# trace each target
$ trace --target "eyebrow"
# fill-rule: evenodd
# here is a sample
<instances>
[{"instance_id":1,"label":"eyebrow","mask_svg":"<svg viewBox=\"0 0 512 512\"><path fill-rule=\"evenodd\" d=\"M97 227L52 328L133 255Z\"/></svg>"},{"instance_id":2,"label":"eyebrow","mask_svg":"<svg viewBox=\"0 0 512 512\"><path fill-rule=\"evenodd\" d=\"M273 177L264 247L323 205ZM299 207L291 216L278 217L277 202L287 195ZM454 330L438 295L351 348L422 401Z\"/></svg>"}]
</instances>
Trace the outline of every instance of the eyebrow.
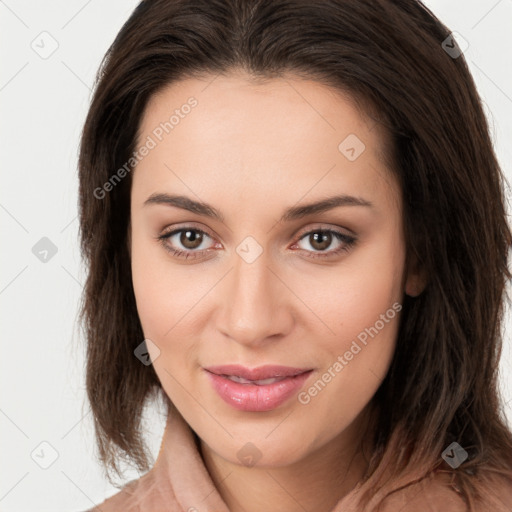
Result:
<instances>
[{"instance_id":1,"label":"eyebrow","mask_svg":"<svg viewBox=\"0 0 512 512\"><path fill-rule=\"evenodd\" d=\"M299 219L314 214L318 214L342 206L360 206L372 208L374 204L364 199L348 195L342 194L307 204L288 208L284 213L279 222L284 222ZM154 205L164 205L177 207L203 216L219 220L224 223L224 217L220 211L208 204L200 201L196 201L186 196L178 195L172 195L165 193L154 193L145 201L143 206Z\"/></svg>"}]
</instances>

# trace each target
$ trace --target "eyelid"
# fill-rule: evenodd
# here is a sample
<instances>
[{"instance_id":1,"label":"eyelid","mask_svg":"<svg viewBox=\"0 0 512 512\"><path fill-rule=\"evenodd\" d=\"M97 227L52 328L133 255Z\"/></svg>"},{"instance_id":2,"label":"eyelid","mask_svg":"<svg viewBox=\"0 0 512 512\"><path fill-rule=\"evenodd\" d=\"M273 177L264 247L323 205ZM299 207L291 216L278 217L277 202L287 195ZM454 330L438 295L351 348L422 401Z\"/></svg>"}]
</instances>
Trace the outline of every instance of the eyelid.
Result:
<instances>
[{"instance_id":1,"label":"eyelid","mask_svg":"<svg viewBox=\"0 0 512 512\"><path fill-rule=\"evenodd\" d=\"M344 229L348 232L346 236L353 237L357 236L353 231L347 228L342 228L339 226L333 226L322 223L314 223L301 229L293 235L296 244L304 235L309 234L314 231L335 231L341 233L340 229ZM192 229L207 235L212 239L217 239L207 228L199 227L193 222L189 222L182 225L173 225L170 229L164 228L161 232L160 237L166 236L167 237L187 229Z\"/></svg>"},{"instance_id":2,"label":"eyelid","mask_svg":"<svg viewBox=\"0 0 512 512\"><path fill-rule=\"evenodd\" d=\"M343 234L348 237L356 237L356 233L349 229L344 227L338 226L334 226L330 224L322 223L313 223L313 225L309 225L305 228L301 228L293 237L299 239L305 235L315 231L334 231ZM343 233L342 229L343 230L348 233Z\"/></svg>"},{"instance_id":3,"label":"eyelid","mask_svg":"<svg viewBox=\"0 0 512 512\"><path fill-rule=\"evenodd\" d=\"M187 229L196 231L207 235L214 240L216 238L208 228L200 227L193 223L185 223L182 225L174 225L168 228L164 228L161 232L160 237L166 236L170 236L177 233L177 232L186 231Z\"/></svg>"},{"instance_id":4,"label":"eyelid","mask_svg":"<svg viewBox=\"0 0 512 512\"><path fill-rule=\"evenodd\" d=\"M192 228L207 232L210 229L208 228L201 223L193 221L188 221L190 222L180 222L166 227L161 231L164 231L168 229L168 228L174 230L180 229L191 228Z\"/></svg>"},{"instance_id":5,"label":"eyelid","mask_svg":"<svg viewBox=\"0 0 512 512\"><path fill-rule=\"evenodd\" d=\"M205 253L211 252L214 248L203 249L198 251L189 249L170 248L166 242L166 240L178 233L188 230L192 230L206 235L215 241L216 237L212 235L208 229L197 227L194 222L189 222L182 225L174 225L168 229L165 228L156 238L168 252L176 256L177 254L185 254L188 256L177 256L180 259L191 257L191 259L200 258ZM357 241L357 237L352 230L338 226L335 227L320 223L307 226L294 235L294 240L292 247L297 245L305 236L317 232L332 232L339 240L344 238L353 240L350 241L344 240L347 245L346 249L349 249L351 245ZM310 251L299 249L311 254L310 258L328 258L331 256L335 256L340 252L340 248L327 251ZM352 234L342 233L344 229Z\"/></svg>"}]
</instances>

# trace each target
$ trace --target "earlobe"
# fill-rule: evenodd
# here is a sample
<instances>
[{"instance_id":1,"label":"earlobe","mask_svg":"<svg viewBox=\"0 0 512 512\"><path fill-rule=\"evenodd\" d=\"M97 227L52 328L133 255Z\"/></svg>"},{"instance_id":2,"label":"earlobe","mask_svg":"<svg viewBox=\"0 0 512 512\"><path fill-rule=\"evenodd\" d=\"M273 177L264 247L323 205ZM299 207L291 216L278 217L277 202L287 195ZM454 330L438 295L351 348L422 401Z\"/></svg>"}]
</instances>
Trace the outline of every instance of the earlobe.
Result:
<instances>
[{"instance_id":1,"label":"earlobe","mask_svg":"<svg viewBox=\"0 0 512 512\"><path fill-rule=\"evenodd\" d=\"M419 262L418 258L414 254L409 262L407 275L404 290L406 295L413 297L417 297L423 292L427 284L427 277L426 272L423 266Z\"/></svg>"},{"instance_id":2,"label":"earlobe","mask_svg":"<svg viewBox=\"0 0 512 512\"><path fill-rule=\"evenodd\" d=\"M126 241L128 254L129 254L131 260L131 222L129 222L128 225L127 230L127 234Z\"/></svg>"}]
</instances>

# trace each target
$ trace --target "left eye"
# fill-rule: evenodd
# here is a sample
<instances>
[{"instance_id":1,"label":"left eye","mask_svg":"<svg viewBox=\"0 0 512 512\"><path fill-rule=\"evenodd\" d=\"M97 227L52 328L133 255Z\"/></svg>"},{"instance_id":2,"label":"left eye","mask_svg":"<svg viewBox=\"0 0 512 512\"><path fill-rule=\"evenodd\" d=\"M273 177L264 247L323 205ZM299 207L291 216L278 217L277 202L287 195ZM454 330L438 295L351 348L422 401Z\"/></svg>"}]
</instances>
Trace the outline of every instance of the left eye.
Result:
<instances>
[{"instance_id":1,"label":"left eye","mask_svg":"<svg viewBox=\"0 0 512 512\"><path fill-rule=\"evenodd\" d=\"M297 247L310 253L309 257L326 257L338 254L344 251L348 251L355 242L355 238L338 231L329 229L327 230L317 229L306 233L300 237L299 241L292 245L292 249ZM160 242L167 251L177 258L192 259L199 257L204 253L208 252L212 247L202 247L207 238L212 239L207 233L199 229L190 227L185 227L161 235L157 237ZM300 248L300 242L307 239L313 250ZM340 244L335 249L327 250L335 240ZM179 248L180 244L183 249Z\"/></svg>"},{"instance_id":2,"label":"left eye","mask_svg":"<svg viewBox=\"0 0 512 512\"><path fill-rule=\"evenodd\" d=\"M343 251L348 251L355 242L355 238L335 230L328 230L318 229L304 234L293 247L298 246L302 240L307 240L313 251L307 249L305 250L312 253L311 257L325 257L337 254ZM340 243L336 249L327 250L334 241L338 241Z\"/></svg>"}]
</instances>

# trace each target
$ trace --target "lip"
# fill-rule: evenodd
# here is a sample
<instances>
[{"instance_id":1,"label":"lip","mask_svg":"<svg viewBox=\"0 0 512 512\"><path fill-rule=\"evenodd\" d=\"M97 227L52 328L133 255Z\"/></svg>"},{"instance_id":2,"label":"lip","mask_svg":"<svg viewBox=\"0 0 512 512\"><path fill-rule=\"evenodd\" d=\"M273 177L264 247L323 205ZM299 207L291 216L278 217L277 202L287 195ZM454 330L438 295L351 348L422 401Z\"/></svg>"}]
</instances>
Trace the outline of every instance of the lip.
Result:
<instances>
[{"instance_id":1,"label":"lip","mask_svg":"<svg viewBox=\"0 0 512 512\"><path fill-rule=\"evenodd\" d=\"M270 378L289 377L295 376L311 370L311 368L297 368L275 365L265 365L251 369L237 364L227 365L206 367L205 370L211 373L218 375L238 376L248 380L261 380Z\"/></svg>"},{"instance_id":2,"label":"lip","mask_svg":"<svg viewBox=\"0 0 512 512\"><path fill-rule=\"evenodd\" d=\"M286 401L303 386L313 370L309 368L296 368L274 365L267 365L251 369L238 365L224 365L204 368L213 388L226 403L239 410L257 412L269 411L278 407ZM235 382L229 379L230 376L253 381L259 381L276 378L278 381L266 384L256 384Z\"/></svg>"}]
</instances>

